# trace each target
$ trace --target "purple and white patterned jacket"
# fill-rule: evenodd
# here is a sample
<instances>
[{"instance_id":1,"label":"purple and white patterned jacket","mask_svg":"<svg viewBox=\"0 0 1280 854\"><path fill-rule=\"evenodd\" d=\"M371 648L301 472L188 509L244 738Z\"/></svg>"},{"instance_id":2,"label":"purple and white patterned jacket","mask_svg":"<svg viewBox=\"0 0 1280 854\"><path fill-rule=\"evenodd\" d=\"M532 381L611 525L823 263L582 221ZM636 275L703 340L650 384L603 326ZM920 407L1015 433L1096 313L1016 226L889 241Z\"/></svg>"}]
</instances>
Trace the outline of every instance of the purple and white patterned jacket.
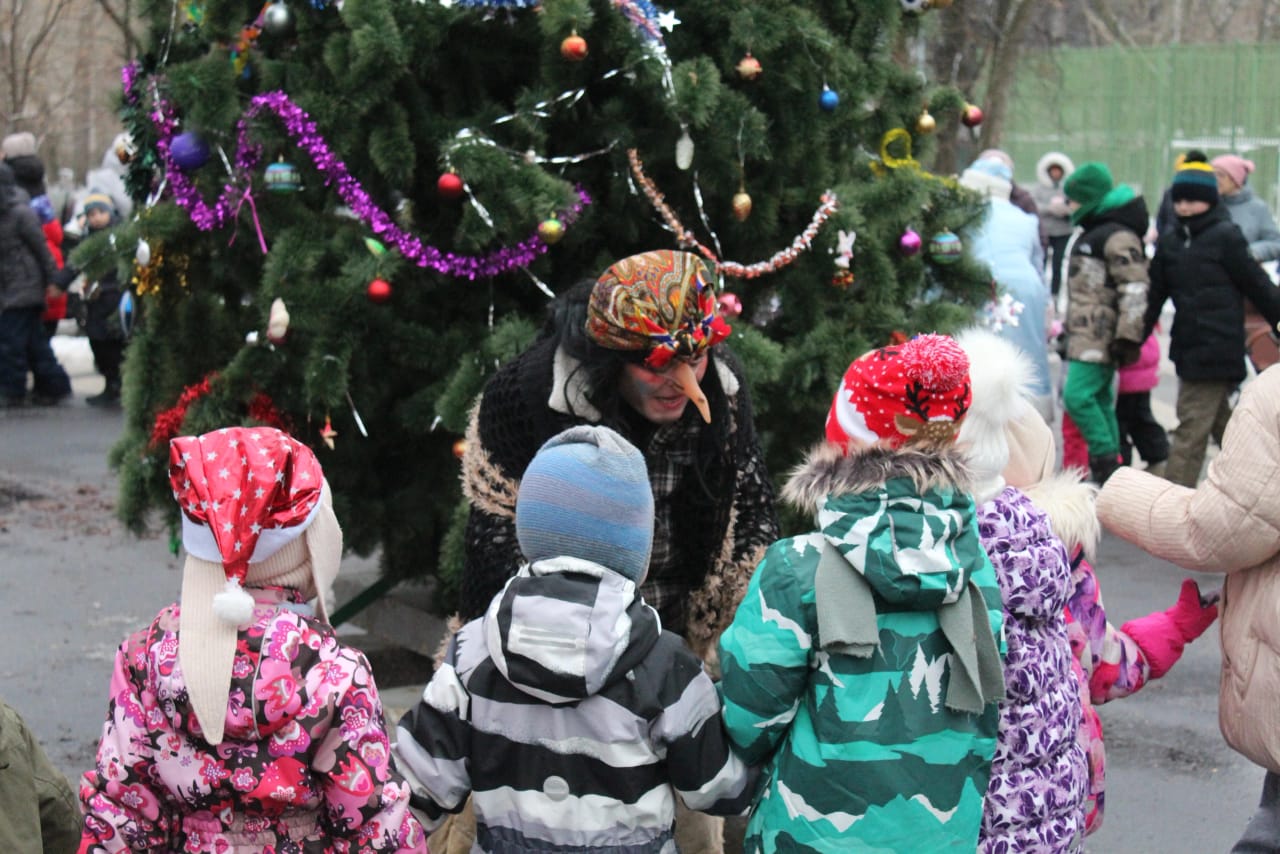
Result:
<instances>
[{"instance_id":1,"label":"purple and white patterned jacket","mask_svg":"<svg viewBox=\"0 0 1280 854\"><path fill-rule=\"evenodd\" d=\"M239 631L223 743L213 747L203 739L189 701L178 656L179 606L167 606L149 626L128 638L118 650L111 679L108 711L94 769L84 774L79 791L86 817L80 853L129 851L306 853L427 852L423 829L408 809L410 791L392 764L380 699L365 655L338 640L328 625L306 616L294 590L252 589L256 603L253 622Z\"/></svg>"},{"instance_id":2,"label":"purple and white patterned jacket","mask_svg":"<svg viewBox=\"0 0 1280 854\"><path fill-rule=\"evenodd\" d=\"M1003 601L1008 652L1005 664L1006 699L1000 703L999 733L985 802L978 851L996 854L1039 851L1072 852L1082 850L1088 771L1084 749L1079 739L1081 700L1063 613L1071 590L1071 568L1065 547L1053 533L1047 516L1020 491L1011 486L979 508L979 535L995 569Z\"/></svg>"}]
</instances>

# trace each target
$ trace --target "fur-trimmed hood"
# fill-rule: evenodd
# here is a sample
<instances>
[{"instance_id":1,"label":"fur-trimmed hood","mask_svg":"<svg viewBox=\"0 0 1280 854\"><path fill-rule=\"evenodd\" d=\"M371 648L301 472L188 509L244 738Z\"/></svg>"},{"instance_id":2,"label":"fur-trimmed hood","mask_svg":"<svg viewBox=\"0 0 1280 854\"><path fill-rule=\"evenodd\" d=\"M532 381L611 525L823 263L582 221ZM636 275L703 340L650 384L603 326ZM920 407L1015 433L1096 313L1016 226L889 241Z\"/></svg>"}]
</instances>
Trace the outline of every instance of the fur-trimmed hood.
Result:
<instances>
[{"instance_id":1,"label":"fur-trimmed hood","mask_svg":"<svg viewBox=\"0 0 1280 854\"><path fill-rule=\"evenodd\" d=\"M912 610L931 610L956 601L973 577L988 563L979 539L974 504L962 455L954 450L896 449L880 445L844 453L839 445L829 444L816 449L789 482L783 494L790 500L815 509L815 520L822 536L886 603Z\"/></svg>"},{"instance_id":2,"label":"fur-trimmed hood","mask_svg":"<svg viewBox=\"0 0 1280 854\"><path fill-rule=\"evenodd\" d=\"M1060 187L1062 182L1074 171L1074 165L1071 159L1063 153L1056 151L1050 151L1042 155L1037 162L1035 170L1037 181L1042 185L1048 187ZM1058 165L1064 170L1063 179L1055 185L1048 173L1050 165Z\"/></svg>"},{"instance_id":3,"label":"fur-trimmed hood","mask_svg":"<svg viewBox=\"0 0 1280 854\"><path fill-rule=\"evenodd\" d=\"M1023 491L1048 517L1053 532L1066 547L1069 555L1074 555L1077 549L1083 549L1086 559L1092 563L1101 534L1101 530L1095 507L1098 491L1097 486L1082 480L1083 474L1075 469L1057 473Z\"/></svg>"},{"instance_id":4,"label":"fur-trimmed hood","mask_svg":"<svg viewBox=\"0 0 1280 854\"><path fill-rule=\"evenodd\" d=\"M965 493L972 490L973 476L961 452L953 448L924 450L908 446L895 449L885 444L878 444L846 452L841 446L825 441L812 449L803 462L792 471L782 491L782 499L811 516L817 513L827 496L861 493L882 485L891 478L910 478L919 492L948 487Z\"/></svg>"}]
</instances>

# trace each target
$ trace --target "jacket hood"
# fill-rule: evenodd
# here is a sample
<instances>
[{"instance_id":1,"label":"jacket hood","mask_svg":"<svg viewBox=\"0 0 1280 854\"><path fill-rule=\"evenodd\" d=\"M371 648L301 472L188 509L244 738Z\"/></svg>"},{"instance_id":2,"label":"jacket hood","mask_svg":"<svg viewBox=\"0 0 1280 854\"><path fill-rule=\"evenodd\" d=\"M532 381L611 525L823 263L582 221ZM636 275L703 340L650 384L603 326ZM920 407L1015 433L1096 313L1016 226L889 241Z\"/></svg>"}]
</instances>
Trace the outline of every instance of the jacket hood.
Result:
<instances>
[{"instance_id":1,"label":"jacket hood","mask_svg":"<svg viewBox=\"0 0 1280 854\"><path fill-rule=\"evenodd\" d=\"M1035 170L1037 181L1047 187L1061 186L1061 181L1056 184L1051 180L1048 174L1048 168L1052 165L1057 164L1063 168L1063 182L1074 170L1074 164L1068 156L1060 152L1050 151L1041 156L1036 165Z\"/></svg>"},{"instance_id":2,"label":"jacket hood","mask_svg":"<svg viewBox=\"0 0 1280 854\"><path fill-rule=\"evenodd\" d=\"M507 584L502 593L493 600L484 618L485 639L495 666L510 683L523 692L553 705L573 703L600 692L640 663L659 638L661 628L656 612L642 601L633 581L603 566L572 557L557 557L526 565Z\"/></svg>"},{"instance_id":3,"label":"jacket hood","mask_svg":"<svg viewBox=\"0 0 1280 854\"><path fill-rule=\"evenodd\" d=\"M1049 518L1026 494L1011 486L978 509L978 524L983 544L991 558L999 580L1004 609L1025 622L1037 624L1050 623L1060 619L1070 591L1071 566L1064 544L1054 535Z\"/></svg>"},{"instance_id":4,"label":"jacket hood","mask_svg":"<svg viewBox=\"0 0 1280 854\"><path fill-rule=\"evenodd\" d=\"M971 477L960 452L950 448L940 452L876 445L846 453L836 444L826 443L813 450L784 487L784 497L803 509L814 509L821 533L886 602L916 610L934 609L956 599L979 564L972 558L980 553L971 494Z\"/></svg>"},{"instance_id":5,"label":"jacket hood","mask_svg":"<svg viewBox=\"0 0 1280 854\"><path fill-rule=\"evenodd\" d=\"M14 174L16 182L32 197L43 195L46 191L44 182L45 176L45 168L42 162L36 155L25 155L6 159Z\"/></svg>"},{"instance_id":6,"label":"jacket hood","mask_svg":"<svg viewBox=\"0 0 1280 854\"><path fill-rule=\"evenodd\" d=\"M1024 490L1028 498L1048 516L1052 531L1065 545L1069 554L1074 555L1077 549L1083 549L1086 559L1093 563L1095 550L1101 536L1101 530L1095 508L1098 487L1083 480L1083 472L1071 469L1055 474Z\"/></svg>"},{"instance_id":7,"label":"jacket hood","mask_svg":"<svg viewBox=\"0 0 1280 854\"><path fill-rule=\"evenodd\" d=\"M1081 220L1079 224L1087 230L1091 230L1095 228L1111 222L1117 223L1133 231L1139 235L1145 234L1149 226L1149 214L1144 198L1140 196L1136 196L1131 199L1113 208L1095 212Z\"/></svg>"}]
</instances>

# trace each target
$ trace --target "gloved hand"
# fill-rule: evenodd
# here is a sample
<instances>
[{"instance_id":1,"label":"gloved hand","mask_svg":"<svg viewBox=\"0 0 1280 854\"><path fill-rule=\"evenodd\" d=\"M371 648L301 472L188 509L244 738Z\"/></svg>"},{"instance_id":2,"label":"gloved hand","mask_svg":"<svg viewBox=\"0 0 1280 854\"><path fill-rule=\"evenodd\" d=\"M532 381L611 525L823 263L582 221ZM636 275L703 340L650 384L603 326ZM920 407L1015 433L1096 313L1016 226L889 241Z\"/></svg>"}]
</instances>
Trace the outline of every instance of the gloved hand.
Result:
<instances>
[{"instance_id":1,"label":"gloved hand","mask_svg":"<svg viewBox=\"0 0 1280 854\"><path fill-rule=\"evenodd\" d=\"M1202 596L1197 583L1192 579L1185 579L1181 586L1180 594L1173 607L1126 623L1120 629L1132 638L1147 658L1152 679L1162 677L1179 659L1186 644L1198 638L1217 619L1219 594L1216 590Z\"/></svg>"},{"instance_id":2,"label":"gloved hand","mask_svg":"<svg viewBox=\"0 0 1280 854\"><path fill-rule=\"evenodd\" d=\"M1109 354L1117 367L1125 367L1138 361L1141 351L1141 343L1118 339L1114 339L1109 348Z\"/></svg>"}]
</instances>

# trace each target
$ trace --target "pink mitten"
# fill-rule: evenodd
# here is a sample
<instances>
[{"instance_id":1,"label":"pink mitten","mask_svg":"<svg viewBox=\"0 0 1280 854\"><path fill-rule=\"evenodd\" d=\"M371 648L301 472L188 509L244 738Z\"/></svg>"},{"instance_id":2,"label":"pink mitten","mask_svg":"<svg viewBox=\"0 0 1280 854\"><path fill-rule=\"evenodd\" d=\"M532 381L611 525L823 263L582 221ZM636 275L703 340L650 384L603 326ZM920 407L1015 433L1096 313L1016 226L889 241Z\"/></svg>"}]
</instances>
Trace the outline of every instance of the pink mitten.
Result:
<instances>
[{"instance_id":1,"label":"pink mitten","mask_svg":"<svg viewBox=\"0 0 1280 854\"><path fill-rule=\"evenodd\" d=\"M1202 600L1197 582L1187 578L1182 584L1179 597L1174 606L1162 612L1158 612L1125 623L1120 629L1133 639L1148 660L1151 678L1160 678L1178 661L1186 644L1196 639L1216 620L1218 613L1215 596L1211 595Z\"/></svg>"}]
</instances>

